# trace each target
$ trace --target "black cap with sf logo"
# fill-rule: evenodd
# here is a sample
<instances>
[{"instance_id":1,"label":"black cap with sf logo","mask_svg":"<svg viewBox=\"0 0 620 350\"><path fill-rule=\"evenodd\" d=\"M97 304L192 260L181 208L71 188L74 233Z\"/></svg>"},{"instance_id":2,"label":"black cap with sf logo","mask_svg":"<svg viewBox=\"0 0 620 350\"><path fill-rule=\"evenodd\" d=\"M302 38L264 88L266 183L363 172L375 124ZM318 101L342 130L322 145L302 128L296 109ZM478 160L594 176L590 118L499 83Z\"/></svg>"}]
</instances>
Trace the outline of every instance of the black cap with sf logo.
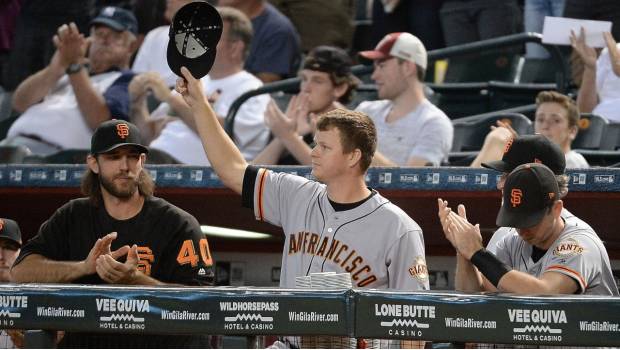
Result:
<instances>
[{"instance_id":1,"label":"black cap with sf logo","mask_svg":"<svg viewBox=\"0 0 620 350\"><path fill-rule=\"evenodd\" d=\"M545 165L538 163L529 163L521 165L516 168L507 176L503 191L503 200L502 205L496 220L496 225L501 226L519 228L528 228L537 225L543 218L555 201L559 200L559 187L554 173Z\"/></svg>"},{"instance_id":2,"label":"black cap with sf logo","mask_svg":"<svg viewBox=\"0 0 620 350\"><path fill-rule=\"evenodd\" d=\"M208 74L214 62L216 54L216 46L220 39L223 28L222 20L218 12L214 7L207 3L198 1L189 3L178 10L172 21L169 32L169 41L167 49L167 61L169 66L174 73L181 77L181 67L184 66L190 71L195 78L199 79Z\"/></svg>"},{"instance_id":3,"label":"black cap with sf logo","mask_svg":"<svg viewBox=\"0 0 620 350\"><path fill-rule=\"evenodd\" d=\"M140 132L138 128L132 123L122 120L113 119L100 124L99 126L95 131L91 139L91 148L90 153L94 155L109 152L118 147L128 145L134 146L139 149L143 153L148 153L148 148L142 144Z\"/></svg>"}]
</instances>

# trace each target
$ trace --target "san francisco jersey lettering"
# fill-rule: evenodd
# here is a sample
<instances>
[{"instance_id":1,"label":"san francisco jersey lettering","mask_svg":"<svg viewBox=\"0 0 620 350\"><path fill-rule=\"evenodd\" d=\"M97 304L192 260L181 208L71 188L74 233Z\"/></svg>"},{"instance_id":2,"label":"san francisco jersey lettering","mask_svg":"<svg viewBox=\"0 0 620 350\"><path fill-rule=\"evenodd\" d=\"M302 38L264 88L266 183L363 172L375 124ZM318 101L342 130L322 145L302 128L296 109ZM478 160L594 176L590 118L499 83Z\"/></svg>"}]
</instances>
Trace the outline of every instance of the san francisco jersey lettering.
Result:
<instances>
[{"instance_id":1,"label":"san francisco jersey lettering","mask_svg":"<svg viewBox=\"0 0 620 350\"><path fill-rule=\"evenodd\" d=\"M283 253L280 286L290 288L295 287L295 277L317 272L347 272L351 274L353 286L360 287L407 290L429 290L422 229L405 212L377 193L356 208L339 212L335 211L329 202L325 185L297 176L260 169L254 183L254 211L257 218L282 227L286 237Z\"/></svg>"}]
</instances>

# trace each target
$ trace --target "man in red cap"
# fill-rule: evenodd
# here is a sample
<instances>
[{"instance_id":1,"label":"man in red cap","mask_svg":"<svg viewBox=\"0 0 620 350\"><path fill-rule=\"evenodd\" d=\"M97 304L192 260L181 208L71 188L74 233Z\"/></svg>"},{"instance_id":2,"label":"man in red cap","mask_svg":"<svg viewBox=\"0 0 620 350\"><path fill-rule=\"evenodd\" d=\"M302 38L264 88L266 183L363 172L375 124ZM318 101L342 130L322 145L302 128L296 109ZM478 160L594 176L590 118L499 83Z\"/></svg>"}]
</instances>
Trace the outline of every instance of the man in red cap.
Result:
<instances>
[{"instance_id":1,"label":"man in red cap","mask_svg":"<svg viewBox=\"0 0 620 350\"><path fill-rule=\"evenodd\" d=\"M442 161L446 161L453 139L453 127L451 122L443 112L426 99L423 84L427 61L426 49L421 41L411 33L391 33L384 37L373 50L360 52L360 56L374 61L374 71L371 78L376 82L378 95L381 100L364 102L359 105L357 110L370 116L376 125L378 136L378 149L372 165L387 166L420 166L431 165L438 166Z\"/></svg>"}]
</instances>

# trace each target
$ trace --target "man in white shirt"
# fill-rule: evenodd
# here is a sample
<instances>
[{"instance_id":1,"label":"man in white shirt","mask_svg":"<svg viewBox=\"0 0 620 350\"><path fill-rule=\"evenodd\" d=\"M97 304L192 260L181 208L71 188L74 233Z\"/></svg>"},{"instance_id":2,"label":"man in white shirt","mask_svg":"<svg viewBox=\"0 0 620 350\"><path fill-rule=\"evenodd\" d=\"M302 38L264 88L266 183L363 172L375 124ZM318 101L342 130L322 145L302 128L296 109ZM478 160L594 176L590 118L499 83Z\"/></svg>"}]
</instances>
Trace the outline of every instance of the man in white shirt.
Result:
<instances>
[{"instance_id":1,"label":"man in white shirt","mask_svg":"<svg viewBox=\"0 0 620 350\"><path fill-rule=\"evenodd\" d=\"M132 82L129 89L132 97L131 114L132 119L151 140L150 148L163 151L182 163L194 165L209 165L196 130L191 111L179 94L170 91L162 79L151 73L138 75ZM232 103L242 94L262 86L262 82L254 76L243 69L244 61L247 56L252 36L251 22L242 12L228 7L218 7L223 23L222 37L216 48L217 54L212 68L208 75L201 79L205 92L214 105L214 109L222 123ZM265 125L263 115L270 98L267 94L248 99L240 108L236 115L234 127L234 140L246 159L251 160L266 146L269 136L269 131ZM179 119L167 122L160 132L155 129L152 124L172 110L178 115ZM153 93L158 100L164 102L149 116L146 104L146 98L149 92Z\"/></svg>"},{"instance_id":2,"label":"man in white shirt","mask_svg":"<svg viewBox=\"0 0 620 350\"><path fill-rule=\"evenodd\" d=\"M360 52L360 56L374 61L374 71L371 78L376 82L379 97L383 100L362 102L356 110L366 114L372 118L376 126L378 134L378 150L373 160L374 166L422 166L429 165L438 166L442 161L446 161L453 139L453 126L448 117L438 108L426 99L423 90L423 83L427 62L426 48L418 38L409 33L391 33L384 37L373 50Z\"/></svg>"},{"instance_id":3,"label":"man in white shirt","mask_svg":"<svg viewBox=\"0 0 620 350\"><path fill-rule=\"evenodd\" d=\"M0 143L6 145L25 145L35 154L47 155L63 149L89 149L92 132L99 124L112 118L121 119L128 119L129 99L127 87L134 74L127 69L136 45L137 21L132 12L118 7L105 7L91 22L90 36L87 40L74 23L61 26L53 39L57 50L48 66L25 80L17 88L13 96L13 108L22 114L10 128L6 139Z\"/></svg>"},{"instance_id":4,"label":"man in white shirt","mask_svg":"<svg viewBox=\"0 0 620 350\"><path fill-rule=\"evenodd\" d=\"M134 72L139 73L154 72L158 73L165 82L167 86L172 87L174 86L178 77L172 72L168 66L166 56L166 50L169 40L169 35L170 25L164 25L153 29L148 32L141 46L136 55L132 68ZM173 17L178 10L185 5L196 0L168 0L166 3L166 8L164 13L164 17L167 22L171 22Z\"/></svg>"}]
</instances>

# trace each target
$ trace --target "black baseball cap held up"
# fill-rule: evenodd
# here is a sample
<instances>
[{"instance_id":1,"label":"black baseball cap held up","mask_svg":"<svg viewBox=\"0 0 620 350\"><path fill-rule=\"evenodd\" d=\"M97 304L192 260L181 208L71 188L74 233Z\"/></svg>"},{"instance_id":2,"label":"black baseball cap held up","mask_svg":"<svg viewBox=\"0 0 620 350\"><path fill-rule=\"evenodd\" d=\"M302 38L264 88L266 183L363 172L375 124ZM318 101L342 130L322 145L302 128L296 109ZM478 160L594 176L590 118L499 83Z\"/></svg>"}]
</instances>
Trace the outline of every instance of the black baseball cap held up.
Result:
<instances>
[{"instance_id":1,"label":"black baseball cap held up","mask_svg":"<svg viewBox=\"0 0 620 350\"><path fill-rule=\"evenodd\" d=\"M214 62L216 54L216 46L221 37L223 25L222 20L217 10L212 6L206 2L199 1L189 3L178 10L172 21L169 32L169 41L167 49L167 61L169 66L174 73L181 77L181 67L185 66L192 74L197 79L201 78L209 72Z\"/></svg>"},{"instance_id":2,"label":"black baseball cap held up","mask_svg":"<svg viewBox=\"0 0 620 350\"><path fill-rule=\"evenodd\" d=\"M534 226L540 222L551 206L555 201L559 199L559 189L555 175L547 166L539 163L527 163L517 167L507 176L503 192L503 202L495 222L499 226L519 228L528 228Z\"/></svg>"},{"instance_id":3,"label":"black baseball cap held up","mask_svg":"<svg viewBox=\"0 0 620 350\"><path fill-rule=\"evenodd\" d=\"M559 175L564 174L566 165L565 156L561 149L554 143L546 137L540 134L526 135L520 136L508 142L501 160L486 162L481 166L503 172L509 173L520 165L528 163L541 163L547 166L554 174Z\"/></svg>"},{"instance_id":4,"label":"black baseball cap held up","mask_svg":"<svg viewBox=\"0 0 620 350\"><path fill-rule=\"evenodd\" d=\"M91 149L90 153L94 155L109 152L121 146L134 146L139 149L142 153L148 153L148 148L142 144L142 141L139 129L132 123L122 120L113 119L108 121L101 123L94 133L91 139Z\"/></svg>"},{"instance_id":5,"label":"black baseball cap held up","mask_svg":"<svg viewBox=\"0 0 620 350\"><path fill-rule=\"evenodd\" d=\"M108 6L103 8L95 18L91 20L90 25L101 24L109 27L117 31L124 31L126 30L136 35L138 34L138 22L134 14L130 11L119 7Z\"/></svg>"},{"instance_id":6,"label":"black baseball cap held up","mask_svg":"<svg viewBox=\"0 0 620 350\"><path fill-rule=\"evenodd\" d=\"M15 243L20 248L22 244L21 233L20 229L16 221L10 219L0 218L0 239L6 239Z\"/></svg>"}]
</instances>

